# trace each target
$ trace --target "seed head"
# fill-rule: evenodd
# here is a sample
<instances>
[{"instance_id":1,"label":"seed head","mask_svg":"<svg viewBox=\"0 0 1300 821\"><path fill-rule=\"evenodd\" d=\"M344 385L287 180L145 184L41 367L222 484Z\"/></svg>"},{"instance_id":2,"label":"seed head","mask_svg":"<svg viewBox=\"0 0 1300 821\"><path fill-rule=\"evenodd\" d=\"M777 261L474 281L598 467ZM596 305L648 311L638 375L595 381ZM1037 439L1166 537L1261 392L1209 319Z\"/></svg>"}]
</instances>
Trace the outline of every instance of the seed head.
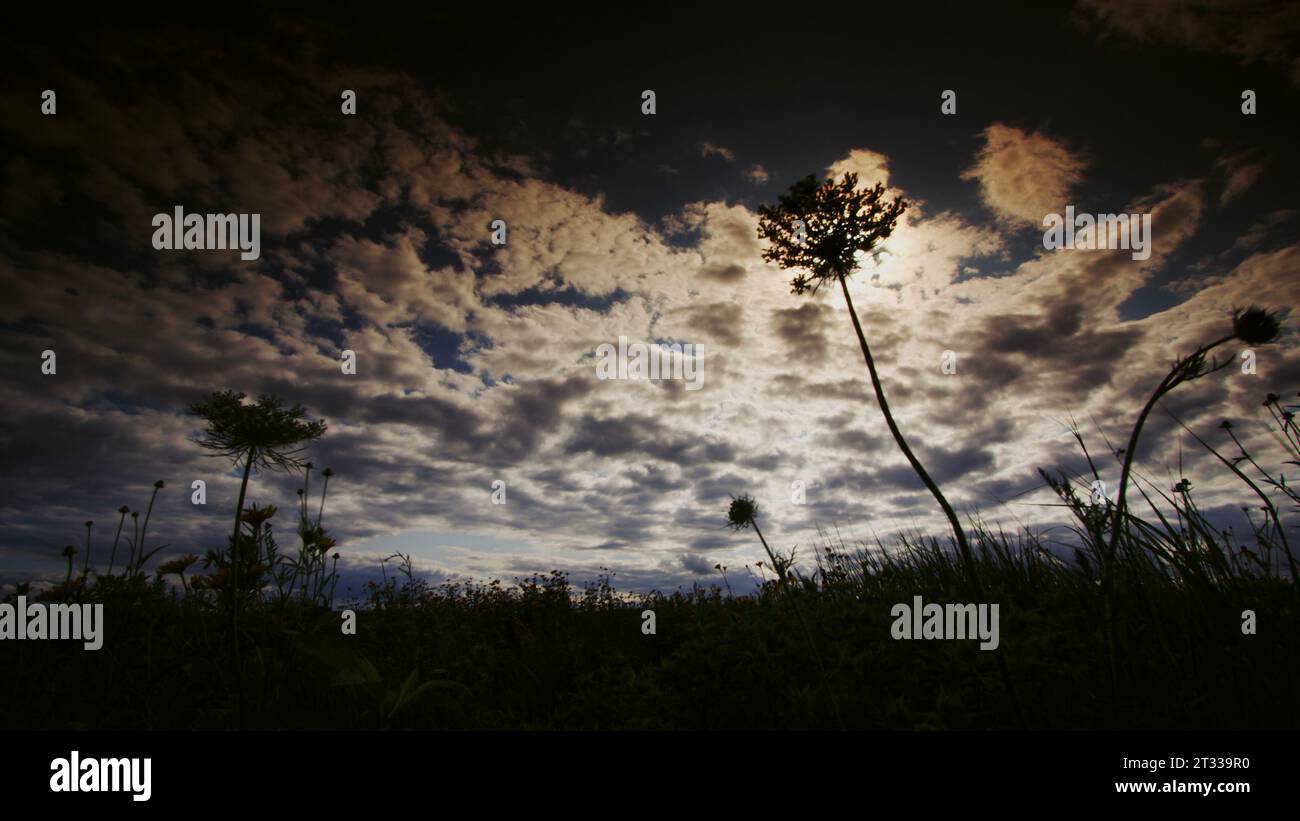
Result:
<instances>
[{"instance_id":1,"label":"seed head","mask_svg":"<svg viewBox=\"0 0 1300 821\"><path fill-rule=\"evenodd\" d=\"M752 525L759 511L758 503L748 495L733 498L728 510L728 526L734 530L739 530L747 528Z\"/></svg>"},{"instance_id":2,"label":"seed head","mask_svg":"<svg viewBox=\"0 0 1300 821\"><path fill-rule=\"evenodd\" d=\"M1235 337L1249 345L1263 345L1272 342L1279 336L1281 326L1276 314L1259 307L1253 306L1243 311L1234 309L1233 320L1233 329Z\"/></svg>"}]
</instances>

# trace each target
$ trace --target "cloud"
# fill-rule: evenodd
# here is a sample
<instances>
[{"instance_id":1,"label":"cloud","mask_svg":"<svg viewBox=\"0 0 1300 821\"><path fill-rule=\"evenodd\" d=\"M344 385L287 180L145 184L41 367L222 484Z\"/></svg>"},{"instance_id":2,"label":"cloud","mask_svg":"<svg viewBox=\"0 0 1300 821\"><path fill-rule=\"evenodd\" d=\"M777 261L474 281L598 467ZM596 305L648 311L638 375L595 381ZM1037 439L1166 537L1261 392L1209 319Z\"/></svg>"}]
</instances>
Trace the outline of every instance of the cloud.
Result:
<instances>
[{"instance_id":1,"label":"cloud","mask_svg":"<svg viewBox=\"0 0 1300 821\"><path fill-rule=\"evenodd\" d=\"M705 557L694 554L686 553L681 556L681 563L684 568L696 575L708 575L714 572L714 568Z\"/></svg>"},{"instance_id":2,"label":"cloud","mask_svg":"<svg viewBox=\"0 0 1300 821\"><path fill-rule=\"evenodd\" d=\"M796 308L779 309L773 312L773 332L787 344L792 358L805 361L817 362L825 358L829 348L826 332L829 328L830 309L823 303L808 301Z\"/></svg>"},{"instance_id":3,"label":"cloud","mask_svg":"<svg viewBox=\"0 0 1300 821\"><path fill-rule=\"evenodd\" d=\"M1291 3L1262 3L1249 0L1203 0L1193 3L1176 0L1151 0L1138 4L1115 0L1080 0L1075 8L1073 17L1077 25L1103 39L1113 34L1141 43L1169 43L1193 50L1222 52L1235 56L1244 64L1260 62L1285 70L1293 82L1300 84L1300 59L1295 50L1296 37L1300 34L1300 8Z\"/></svg>"},{"instance_id":4,"label":"cloud","mask_svg":"<svg viewBox=\"0 0 1300 821\"><path fill-rule=\"evenodd\" d=\"M1080 182L1086 164L1078 158L1061 142L1040 133L1031 133L996 122L982 131L985 143L976 156L976 163L961 174L962 179L972 179L978 182L983 202L1001 219L1009 223L1041 226L1045 213L1062 213L1069 200L1070 190Z\"/></svg>"},{"instance_id":5,"label":"cloud","mask_svg":"<svg viewBox=\"0 0 1300 821\"><path fill-rule=\"evenodd\" d=\"M699 148L701 157L706 158L713 156L719 156L729 162L734 162L736 158L734 152L727 147L715 144L706 140L701 142Z\"/></svg>"},{"instance_id":6,"label":"cloud","mask_svg":"<svg viewBox=\"0 0 1300 821\"><path fill-rule=\"evenodd\" d=\"M713 264L701 269L699 275L704 278L723 283L736 283L743 279L746 274L745 268L736 264L725 265Z\"/></svg>"},{"instance_id":7,"label":"cloud","mask_svg":"<svg viewBox=\"0 0 1300 821\"><path fill-rule=\"evenodd\" d=\"M1223 156L1216 159L1215 165L1227 178L1218 202L1221 206L1226 205L1244 194L1258 179L1267 164L1265 160L1251 161L1248 151L1243 153Z\"/></svg>"},{"instance_id":8,"label":"cloud","mask_svg":"<svg viewBox=\"0 0 1300 821\"><path fill-rule=\"evenodd\" d=\"M745 170L744 175L747 180L756 185L760 185L768 182L770 176L767 170L761 165L756 164Z\"/></svg>"},{"instance_id":9,"label":"cloud","mask_svg":"<svg viewBox=\"0 0 1300 821\"><path fill-rule=\"evenodd\" d=\"M878 183L889 186L889 165L887 157L877 152L866 149L853 149L845 156L827 168L828 175L837 179L848 173L856 173L858 177L858 186L864 188L871 187Z\"/></svg>"}]
</instances>

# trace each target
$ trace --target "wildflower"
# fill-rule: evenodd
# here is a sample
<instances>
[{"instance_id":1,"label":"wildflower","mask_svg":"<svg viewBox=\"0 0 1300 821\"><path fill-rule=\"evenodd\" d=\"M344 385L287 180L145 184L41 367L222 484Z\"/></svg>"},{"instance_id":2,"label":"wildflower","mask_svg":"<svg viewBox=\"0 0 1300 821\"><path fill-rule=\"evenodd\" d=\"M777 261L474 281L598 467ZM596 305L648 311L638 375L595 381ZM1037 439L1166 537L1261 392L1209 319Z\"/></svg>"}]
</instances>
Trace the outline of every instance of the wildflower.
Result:
<instances>
[{"instance_id":1,"label":"wildflower","mask_svg":"<svg viewBox=\"0 0 1300 821\"><path fill-rule=\"evenodd\" d=\"M213 456L229 458L236 466L242 462L242 477L231 538L232 554L238 546L244 500L250 476L254 468L289 472L304 467L304 461L299 458L304 443L315 441L324 435L327 427L324 420L304 421L307 412L300 404L286 409L281 398L269 395L260 396L253 404L244 404L245 394L227 390L213 393L205 399L191 404L190 411L207 422L207 428L196 442Z\"/></svg>"},{"instance_id":2,"label":"wildflower","mask_svg":"<svg viewBox=\"0 0 1300 821\"><path fill-rule=\"evenodd\" d=\"M275 515L278 509L273 505L267 505L260 507L252 505L244 510L243 515L243 521L250 524L255 528L259 527Z\"/></svg>"},{"instance_id":3,"label":"wildflower","mask_svg":"<svg viewBox=\"0 0 1300 821\"><path fill-rule=\"evenodd\" d=\"M198 561L198 556L191 554L187 554L183 556L160 564L157 570L158 576L163 576L172 574L179 575L183 574L189 567Z\"/></svg>"},{"instance_id":4,"label":"wildflower","mask_svg":"<svg viewBox=\"0 0 1300 821\"><path fill-rule=\"evenodd\" d=\"M191 580L191 585L194 590L202 589L220 590L227 587L230 576L230 568L228 567L222 567L213 573L205 576L194 576Z\"/></svg>"},{"instance_id":5,"label":"wildflower","mask_svg":"<svg viewBox=\"0 0 1300 821\"><path fill-rule=\"evenodd\" d=\"M1249 345L1263 345L1274 341L1279 335L1281 326L1276 314L1259 307L1251 307L1244 311L1234 310L1233 315L1233 331L1235 337Z\"/></svg>"},{"instance_id":6,"label":"wildflower","mask_svg":"<svg viewBox=\"0 0 1300 821\"><path fill-rule=\"evenodd\" d=\"M166 486L163 480L156 480L153 486L157 489L162 489Z\"/></svg>"},{"instance_id":7,"label":"wildflower","mask_svg":"<svg viewBox=\"0 0 1300 821\"><path fill-rule=\"evenodd\" d=\"M728 510L728 526L735 531L745 529L752 525L759 511L758 503L747 494L740 497L734 497Z\"/></svg>"}]
</instances>

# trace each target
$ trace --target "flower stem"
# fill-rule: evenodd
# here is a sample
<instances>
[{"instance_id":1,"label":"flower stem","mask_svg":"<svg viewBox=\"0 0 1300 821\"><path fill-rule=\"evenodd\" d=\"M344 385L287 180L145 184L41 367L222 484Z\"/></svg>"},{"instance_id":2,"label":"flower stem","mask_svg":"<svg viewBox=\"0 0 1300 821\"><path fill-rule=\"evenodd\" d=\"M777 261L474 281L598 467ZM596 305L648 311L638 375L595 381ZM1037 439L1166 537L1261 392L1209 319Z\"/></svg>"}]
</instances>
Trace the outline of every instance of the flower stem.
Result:
<instances>
[{"instance_id":1,"label":"flower stem","mask_svg":"<svg viewBox=\"0 0 1300 821\"><path fill-rule=\"evenodd\" d=\"M870 376L876 398L891 434L914 470L941 507L950 524L977 601L983 602L985 598L975 562L960 522L953 509L937 485L911 450L892 416L873 358L852 302L845 275L841 273L838 277L848 309ZM994 652L1017 724L1023 728L1025 723L1017 695L1000 645Z\"/></svg>"}]
</instances>

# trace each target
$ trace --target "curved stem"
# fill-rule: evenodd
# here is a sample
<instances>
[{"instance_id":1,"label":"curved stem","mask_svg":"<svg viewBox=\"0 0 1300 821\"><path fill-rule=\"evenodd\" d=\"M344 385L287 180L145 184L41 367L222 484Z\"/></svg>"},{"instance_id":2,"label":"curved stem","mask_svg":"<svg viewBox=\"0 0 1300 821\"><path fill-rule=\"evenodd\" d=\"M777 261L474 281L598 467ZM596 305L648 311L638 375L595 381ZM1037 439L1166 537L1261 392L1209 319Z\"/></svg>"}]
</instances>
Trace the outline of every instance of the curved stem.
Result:
<instances>
[{"instance_id":1,"label":"curved stem","mask_svg":"<svg viewBox=\"0 0 1300 821\"><path fill-rule=\"evenodd\" d=\"M1126 508L1126 492L1140 435L1146 420L1160 399L1188 378L1183 369L1186 364L1236 337L1229 335L1199 348L1190 356L1178 362L1157 387L1141 411L1132 431L1126 450L1116 502L1111 538L1107 547L1102 576L1103 592L1109 591L1111 572L1114 557L1117 550Z\"/></svg>"},{"instance_id":2,"label":"curved stem","mask_svg":"<svg viewBox=\"0 0 1300 821\"><path fill-rule=\"evenodd\" d=\"M145 550L144 541L147 537L147 530L151 515L152 510L158 493L158 488L155 486L149 505L147 509L143 527L140 534L140 563L143 564L145 560Z\"/></svg>"},{"instance_id":3,"label":"curved stem","mask_svg":"<svg viewBox=\"0 0 1300 821\"><path fill-rule=\"evenodd\" d=\"M982 602L985 598L974 559L958 518L944 495L907 444L890 411L876 367L859 320L854 308L844 274L837 274L871 379L877 401L892 435L914 470L941 507L952 528L962 560L966 568L976 600ZM1016 722L1023 729L1026 725L1016 692L1012 682L1001 646L993 650Z\"/></svg>"},{"instance_id":4,"label":"curved stem","mask_svg":"<svg viewBox=\"0 0 1300 821\"><path fill-rule=\"evenodd\" d=\"M108 575L111 575L115 558L116 551L124 524L126 513L122 512L120 515L119 526L110 553L110 561L108 569Z\"/></svg>"},{"instance_id":5,"label":"curved stem","mask_svg":"<svg viewBox=\"0 0 1300 821\"><path fill-rule=\"evenodd\" d=\"M846 277L840 274L839 279L848 308L871 379L876 398L891 434L914 470L941 507L951 526L975 593L982 600L983 594L973 557L958 518L939 488L911 450L892 416L877 370L851 299L847 285Z\"/></svg>"}]
</instances>

